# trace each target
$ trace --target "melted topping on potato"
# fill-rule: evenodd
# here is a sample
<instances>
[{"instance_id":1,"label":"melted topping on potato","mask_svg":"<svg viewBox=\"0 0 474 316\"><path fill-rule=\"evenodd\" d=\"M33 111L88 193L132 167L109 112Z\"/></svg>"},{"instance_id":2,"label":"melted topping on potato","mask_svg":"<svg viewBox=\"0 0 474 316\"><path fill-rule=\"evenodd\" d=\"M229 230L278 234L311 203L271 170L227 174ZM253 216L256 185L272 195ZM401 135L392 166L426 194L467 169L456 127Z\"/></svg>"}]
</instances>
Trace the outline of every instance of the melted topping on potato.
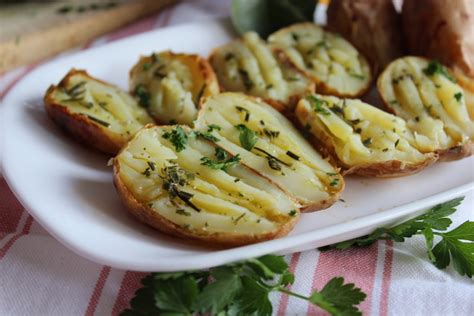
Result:
<instances>
[{"instance_id":1,"label":"melted topping on potato","mask_svg":"<svg viewBox=\"0 0 474 316\"><path fill-rule=\"evenodd\" d=\"M257 99L237 93L224 93L210 98L204 103L196 123L196 128L202 132L206 132L220 140L216 144L234 155L240 155L243 163L272 181L296 198L305 206L317 208L328 207L335 198L344 186L343 180L337 169L319 155L305 140L285 117L268 105ZM210 129L210 125L216 127Z\"/></svg>"},{"instance_id":2,"label":"melted topping on potato","mask_svg":"<svg viewBox=\"0 0 474 316\"><path fill-rule=\"evenodd\" d=\"M84 71L72 69L65 77L58 86L52 86L46 94L45 99L47 106L57 106L64 107L69 113L81 115L88 119L89 124L93 124L107 133L111 133L118 137L123 138L123 144L140 129L146 124L153 122L145 110L127 93L116 87L93 78Z\"/></svg>"},{"instance_id":3,"label":"melted topping on potato","mask_svg":"<svg viewBox=\"0 0 474 316\"><path fill-rule=\"evenodd\" d=\"M334 94L340 96L354 97L363 94L369 87L371 79L370 68L365 58L347 41L338 35L327 31L312 23L301 23L280 30L272 34L268 39L274 50L280 50L284 51L291 61L304 71L316 82L318 92L326 94Z\"/></svg>"},{"instance_id":4,"label":"melted topping on potato","mask_svg":"<svg viewBox=\"0 0 474 316\"><path fill-rule=\"evenodd\" d=\"M387 107L399 116L407 120L407 125L414 133L417 147L424 152L443 150L462 145L474 139L474 122L470 119L466 103L466 97L463 90L443 66L435 61L431 62L423 58L415 57L404 57L392 62L381 75L378 81L378 89Z\"/></svg>"},{"instance_id":5,"label":"melted topping on potato","mask_svg":"<svg viewBox=\"0 0 474 316\"><path fill-rule=\"evenodd\" d=\"M159 122L165 124L171 123L190 124L196 118L199 104L202 97L206 97L218 93L219 89L215 75L212 69L206 60L196 55L179 54L175 54L169 51L165 51L157 54L155 53L147 57L142 57L139 61L132 69L130 75L130 89L142 106L147 108L151 115Z\"/></svg>"},{"instance_id":6,"label":"melted topping on potato","mask_svg":"<svg viewBox=\"0 0 474 316\"><path fill-rule=\"evenodd\" d=\"M221 85L227 91L243 92L269 100L273 100L291 106L292 98L314 90L314 86L308 78L303 75L281 54L273 53L262 39L254 32L248 32L241 39L231 42L215 50L210 57L210 61L215 70Z\"/></svg>"},{"instance_id":7,"label":"melted topping on potato","mask_svg":"<svg viewBox=\"0 0 474 316\"><path fill-rule=\"evenodd\" d=\"M417 150L413 145L415 141L412 133L408 130L404 120L355 99L340 99L336 97L313 95L301 100L298 104L296 110L296 115L300 123L328 147L333 148L338 160L347 168L373 165L389 161L399 161L403 164L422 164L428 157ZM397 170L385 170L390 173Z\"/></svg>"},{"instance_id":8,"label":"melted topping on potato","mask_svg":"<svg viewBox=\"0 0 474 316\"><path fill-rule=\"evenodd\" d=\"M239 160L220 149L210 142L189 129L179 126L172 127L156 127L146 128L139 132L116 158L120 178L138 201L174 224L198 235L208 235L219 233L230 235L261 234L275 231L287 224L296 220L299 214L297 205L272 183L240 164ZM223 159L224 154L226 160L233 158L234 163L226 167L218 166L210 167L206 161L218 161Z\"/></svg>"}]
</instances>

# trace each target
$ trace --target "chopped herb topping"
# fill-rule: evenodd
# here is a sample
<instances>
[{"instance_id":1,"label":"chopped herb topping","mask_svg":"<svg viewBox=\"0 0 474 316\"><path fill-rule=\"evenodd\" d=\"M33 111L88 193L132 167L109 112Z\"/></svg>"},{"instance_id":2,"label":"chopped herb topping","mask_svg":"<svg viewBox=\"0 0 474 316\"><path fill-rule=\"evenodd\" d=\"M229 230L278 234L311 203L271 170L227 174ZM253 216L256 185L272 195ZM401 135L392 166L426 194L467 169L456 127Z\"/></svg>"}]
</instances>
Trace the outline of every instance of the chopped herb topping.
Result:
<instances>
[{"instance_id":1,"label":"chopped herb topping","mask_svg":"<svg viewBox=\"0 0 474 316\"><path fill-rule=\"evenodd\" d=\"M443 65L436 60L432 60L427 67L428 68L423 69L423 72L428 76L432 76L436 74L442 75L452 82L456 82L456 80L451 76Z\"/></svg>"},{"instance_id":2,"label":"chopped herb topping","mask_svg":"<svg viewBox=\"0 0 474 316\"><path fill-rule=\"evenodd\" d=\"M239 154L235 155L237 156L229 157L229 155L226 151L219 147L218 146L215 150L215 155L217 159L217 161L212 160L207 157L203 157L199 160L201 160L201 165L204 165L212 169L226 171L227 169L236 165L241 161L240 156Z\"/></svg>"},{"instance_id":3,"label":"chopped herb topping","mask_svg":"<svg viewBox=\"0 0 474 316\"><path fill-rule=\"evenodd\" d=\"M179 198L181 200L187 205L199 213L201 211L190 201L193 196L193 194L183 191L179 188L188 185L190 181L194 179L194 174L189 172L182 168L177 165L171 165L166 167L161 170L162 175L160 175L163 181L163 189L169 192L169 195L172 202L175 198Z\"/></svg>"},{"instance_id":4,"label":"chopped herb topping","mask_svg":"<svg viewBox=\"0 0 474 316\"><path fill-rule=\"evenodd\" d=\"M381 151L386 152L388 151L388 148L385 148Z\"/></svg>"},{"instance_id":5,"label":"chopped herb topping","mask_svg":"<svg viewBox=\"0 0 474 316\"><path fill-rule=\"evenodd\" d=\"M392 100L388 102L393 105L398 104L398 101L396 100Z\"/></svg>"},{"instance_id":6,"label":"chopped herb topping","mask_svg":"<svg viewBox=\"0 0 474 316\"><path fill-rule=\"evenodd\" d=\"M147 163L151 171L155 171L156 167L156 164L154 162L148 161Z\"/></svg>"},{"instance_id":7,"label":"chopped herb topping","mask_svg":"<svg viewBox=\"0 0 474 316\"><path fill-rule=\"evenodd\" d=\"M299 160L300 158L299 156L290 151L287 151L286 154L287 155L292 158L296 160Z\"/></svg>"},{"instance_id":8,"label":"chopped herb topping","mask_svg":"<svg viewBox=\"0 0 474 316\"><path fill-rule=\"evenodd\" d=\"M93 116L89 115L87 115L88 118L93 121L99 124L104 126L105 127L109 127L110 125L110 123L104 121Z\"/></svg>"},{"instance_id":9,"label":"chopped herb topping","mask_svg":"<svg viewBox=\"0 0 474 316\"><path fill-rule=\"evenodd\" d=\"M251 80L247 71L243 69L238 69L238 71L240 75L242 78L243 83L246 90L251 90L254 84L252 80Z\"/></svg>"},{"instance_id":10,"label":"chopped herb topping","mask_svg":"<svg viewBox=\"0 0 474 316\"><path fill-rule=\"evenodd\" d=\"M355 73L356 72L350 71L348 72L349 76L350 76L360 80L365 80L366 77L364 75Z\"/></svg>"},{"instance_id":11,"label":"chopped herb topping","mask_svg":"<svg viewBox=\"0 0 474 316\"><path fill-rule=\"evenodd\" d=\"M205 132L193 131L191 135L192 136L196 137L200 137L206 140L213 142L218 142L220 139L215 136L210 133L212 132Z\"/></svg>"},{"instance_id":12,"label":"chopped herb topping","mask_svg":"<svg viewBox=\"0 0 474 316\"><path fill-rule=\"evenodd\" d=\"M395 149L398 145L400 140L400 139L397 139L397 140L394 144Z\"/></svg>"},{"instance_id":13,"label":"chopped herb topping","mask_svg":"<svg viewBox=\"0 0 474 316\"><path fill-rule=\"evenodd\" d=\"M365 138L367 139L363 140L363 144L366 146L368 146L372 144L372 138L368 137L370 138Z\"/></svg>"},{"instance_id":14,"label":"chopped herb topping","mask_svg":"<svg viewBox=\"0 0 474 316\"><path fill-rule=\"evenodd\" d=\"M241 146L247 150L249 150L249 151L254 147L258 140L258 138L253 130L249 129L246 125L242 124L240 124L235 126L235 128L239 130L240 132L239 138Z\"/></svg>"},{"instance_id":15,"label":"chopped herb topping","mask_svg":"<svg viewBox=\"0 0 474 316\"><path fill-rule=\"evenodd\" d=\"M416 122L419 122L420 120L419 116L416 116L415 119Z\"/></svg>"},{"instance_id":16,"label":"chopped herb topping","mask_svg":"<svg viewBox=\"0 0 474 316\"><path fill-rule=\"evenodd\" d=\"M235 178L234 181L236 183L240 181L242 179L238 178Z\"/></svg>"},{"instance_id":17,"label":"chopped herb topping","mask_svg":"<svg viewBox=\"0 0 474 316\"><path fill-rule=\"evenodd\" d=\"M151 175L151 171L150 167L148 167L141 173L147 177L149 177Z\"/></svg>"},{"instance_id":18,"label":"chopped herb topping","mask_svg":"<svg viewBox=\"0 0 474 316\"><path fill-rule=\"evenodd\" d=\"M265 126L265 122L262 120L259 121L262 126Z\"/></svg>"},{"instance_id":19,"label":"chopped herb topping","mask_svg":"<svg viewBox=\"0 0 474 316\"><path fill-rule=\"evenodd\" d=\"M134 92L135 94L138 98L138 102L140 106L145 107L149 107L151 104L151 99L150 101L151 96L147 89L146 89L144 85L140 84L138 84L135 88Z\"/></svg>"},{"instance_id":20,"label":"chopped herb topping","mask_svg":"<svg viewBox=\"0 0 474 316\"><path fill-rule=\"evenodd\" d=\"M250 113L247 109L240 106L235 106L235 108L236 108L238 112L244 112L245 114L244 120L247 122L249 121Z\"/></svg>"},{"instance_id":21,"label":"chopped herb topping","mask_svg":"<svg viewBox=\"0 0 474 316\"><path fill-rule=\"evenodd\" d=\"M463 94L460 92L457 93L456 94L455 92L454 97L458 103L460 103L463 97Z\"/></svg>"},{"instance_id":22,"label":"chopped herb topping","mask_svg":"<svg viewBox=\"0 0 474 316\"><path fill-rule=\"evenodd\" d=\"M293 217L297 214L296 210L292 210L287 214L292 217Z\"/></svg>"},{"instance_id":23,"label":"chopped herb topping","mask_svg":"<svg viewBox=\"0 0 474 316\"><path fill-rule=\"evenodd\" d=\"M322 114L327 116L331 115L331 112L327 110L327 109L323 107L323 104L327 104L327 101L322 100L314 96L308 96L307 99L308 100L315 111Z\"/></svg>"},{"instance_id":24,"label":"chopped herb topping","mask_svg":"<svg viewBox=\"0 0 474 316\"><path fill-rule=\"evenodd\" d=\"M183 209L178 209L176 210L176 214L177 214L185 216L191 216L191 213L187 212Z\"/></svg>"},{"instance_id":25,"label":"chopped herb topping","mask_svg":"<svg viewBox=\"0 0 474 316\"><path fill-rule=\"evenodd\" d=\"M269 90L273 88L273 84L269 84L266 86L266 90Z\"/></svg>"},{"instance_id":26,"label":"chopped herb topping","mask_svg":"<svg viewBox=\"0 0 474 316\"><path fill-rule=\"evenodd\" d=\"M143 65L143 69L144 71L148 71L150 68L151 70L152 64L150 63L144 63Z\"/></svg>"},{"instance_id":27,"label":"chopped herb topping","mask_svg":"<svg viewBox=\"0 0 474 316\"><path fill-rule=\"evenodd\" d=\"M299 40L299 36L295 33L291 33L291 35L294 41L298 41Z\"/></svg>"},{"instance_id":28,"label":"chopped herb topping","mask_svg":"<svg viewBox=\"0 0 474 316\"><path fill-rule=\"evenodd\" d=\"M218 125L214 124L210 124L209 126L208 124L208 128L207 132L212 132L214 130L218 130L219 132L222 128Z\"/></svg>"},{"instance_id":29,"label":"chopped herb topping","mask_svg":"<svg viewBox=\"0 0 474 316\"><path fill-rule=\"evenodd\" d=\"M244 213L243 212L240 216L233 220L233 223L235 224L239 223L237 222L242 219L246 214Z\"/></svg>"},{"instance_id":30,"label":"chopped herb topping","mask_svg":"<svg viewBox=\"0 0 474 316\"><path fill-rule=\"evenodd\" d=\"M337 178L333 179L329 184L330 186L334 186L333 187L338 185L339 181L339 179Z\"/></svg>"},{"instance_id":31,"label":"chopped herb topping","mask_svg":"<svg viewBox=\"0 0 474 316\"><path fill-rule=\"evenodd\" d=\"M337 173L327 172L325 173L329 176L337 176L338 174Z\"/></svg>"},{"instance_id":32,"label":"chopped herb topping","mask_svg":"<svg viewBox=\"0 0 474 316\"><path fill-rule=\"evenodd\" d=\"M266 136L272 139L273 138L277 138L279 136L280 132L278 131L273 131L266 128L264 128L263 131Z\"/></svg>"},{"instance_id":33,"label":"chopped herb topping","mask_svg":"<svg viewBox=\"0 0 474 316\"><path fill-rule=\"evenodd\" d=\"M170 131L166 132L162 135L163 138L169 140L174 146L177 152L179 152L185 149L188 142L188 137L186 133L182 127L181 126L177 126L176 128Z\"/></svg>"},{"instance_id":34,"label":"chopped herb topping","mask_svg":"<svg viewBox=\"0 0 474 316\"><path fill-rule=\"evenodd\" d=\"M268 162L269 167L275 170L280 171L281 171L282 168L281 165L282 164L288 167L291 167L291 164L289 164L281 160L264 150L258 147L255 147L255 151L256 150L265 154L265 156Z\"/></svg>"},{"instance_id":35,"label":"chopped herb topping","mask_svg":"<svg viewBox=\"0 0 474 316\"><path fill-rule=\"evenodd\" d=\"M362 130L361 128L356 128L354 131L359 134L363 131Z\"/></svg>"}]
</instances>

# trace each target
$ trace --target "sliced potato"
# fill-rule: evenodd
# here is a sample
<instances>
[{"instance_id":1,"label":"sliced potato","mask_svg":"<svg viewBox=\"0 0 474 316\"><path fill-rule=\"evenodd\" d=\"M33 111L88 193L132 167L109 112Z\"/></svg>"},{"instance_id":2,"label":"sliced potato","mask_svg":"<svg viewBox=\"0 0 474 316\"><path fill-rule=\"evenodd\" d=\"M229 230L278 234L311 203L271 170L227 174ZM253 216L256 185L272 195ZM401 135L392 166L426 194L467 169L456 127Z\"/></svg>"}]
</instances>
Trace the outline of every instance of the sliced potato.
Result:
<instances>
[{"instance_id":1,"label":"sliced potato","mask_svg":"<svg viewBox=\"0 0 474 316\"><path fill-rule=\"evenodd\" d=\"M275 238L287 234L291 229L299 216L298 205L281 190L265 178L241 164L238 157L233 157L214 144L199 136L188 128L180 126L171 126L154 127L150 126L141 130L127 145L114 160L114 182L120 196L130 212L143 222L163 232L176 236L203 241L208 243L229 246L242 245ZM229 158L235 162L223 170L210 167L205 161L222 161Z\"/></svg>"},{"instance_id":2,"label":"sliced potato","mask_svg":"<svg viewBox=\"0 0 474 316\"><path fill-rule=\"evenodd\" d=\"M364 94L370 86L371 80L371 74L369 65L366 59L347 41L339 35L326 31L322 28L312 23L300 23L282 29L269 36L268 40L274 51L279 51L284 52L293 63L307 74L312 80L316 82L318 93L347 97L355 97Z\"/></svg>"},{"instance_id":3,"label":"sliced potato","mask_svg":"<svg viewBox=\"0 0 474 316\"><path fill-rule=\"evenodd\" d=\"M147 108L156 121L162 124L174 123L189 124L196 118L201 98L210 96L219 92L219 88L215 74L207 60L197 55L183 54L177 54L170 51L166 51L158 53L154 53L150 56L142 57L130 72L130 88L131 92L142 106Z\"/></svg>"},{"instance_id":4,"label":"sliced potato","mask_svg":"<svg viewBox=\"0 0 474 316\"><path fill-rule=\"evenodd\" d=\"M59 84L50 86L44 97L45 108L50 118L58 125L79 141L103 152L114 154L141 128L146 124L153 122L152 118L147 114L146 110L139 106L135 100L127 93L114 86L89 76L86 71L71 69Z\"/></svg>"},{"instance_id":5,"label":"sliced potato","mask_svg":"<svg viewBox=\"0 0 474 316\"><path fill-rule=\"evenodd\" d=\"M434 153L423 154L413 145L415 141L413 134L409 131L403 119L378 109L357 99L341 99L336 97L319 95L313 95L299 101L296 110L296 116L299 122L314 138L315 145L321 150L327 152L340 166L344 168L346 173L354 173L367 176L390 177L412 174L435 162L437 157Z\"/></svg>"},{"instance_id":6,"label":"sliced potato","mask_svg":"<svg viewBox=\"0 0 474 316\"><path fill-rule=\"evenodd\" d=\"M466 104L466 99L463 89L457 84L447 69L437 62L418 57L403 57L392 62L384 71L378 79L378 90L387 108L397 115L407 120L407 125L414 133L417 148L423 152L439 152L441 160L449 160L458 159L472 154L473 150L474 130L474 121L470 118Z\"/></svg>"},{"instance_id":7,"label":"sliced potato","mask_svg":"<svg viewBox=\"0 0 474 316\"><path fill-rule=\"evenodd\" d=\"M226 91L243 92L255 96L261 97L280 111L289 109L291 110L302 95L309 93L314 92L315 86L301 71L297 69L289 59L283 54L276 52L272 52L263 40L254 32L250 32L243 35L241 39L236 40L214 50L211 54L209 59L216 72L222 89Z\"/></svg>"},{"instance_id":8,"label":"sliced potato","mask_svg":"<svg viewBox=\"0 0 474 316\"><path fill-rule=\"evenodd\" d=\"M240 156L244 164L273 182L298 201L303 207L303 211L311 211L326 208L333 204L344 187L344 181L338 170L312 148L310 144L305 140L285 117L270 106L257 98L238 93L222 93L206 100L201 109L194 127L203 133L207 133L219 140L216 144L232 154Z\"/></svg>"},{"instance_id":9,"label":"sliced potato","mask_svg":"<svg viewBox=\"0 0 474 316\"><path fill-rule=\"evenodd\" d=\"M466 105L471 120L474 120L474 78L471 78L467 76L466 75L462 70L457 67L454 67L453 72L454 76L456 79L458 84L463 88Z\"/></svg>"}]
</instances>

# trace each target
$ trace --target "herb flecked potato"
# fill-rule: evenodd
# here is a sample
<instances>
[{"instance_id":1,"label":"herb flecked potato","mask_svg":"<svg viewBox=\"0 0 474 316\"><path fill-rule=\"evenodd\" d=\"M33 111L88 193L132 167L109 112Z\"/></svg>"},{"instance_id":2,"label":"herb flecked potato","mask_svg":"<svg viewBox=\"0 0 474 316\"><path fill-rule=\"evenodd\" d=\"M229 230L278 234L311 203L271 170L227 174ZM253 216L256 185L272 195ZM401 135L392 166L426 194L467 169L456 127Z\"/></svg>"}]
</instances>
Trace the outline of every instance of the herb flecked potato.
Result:
<instances>
[{"instance_id":1,"label":"herb flecked potato","mask_svg":"<svg viewBox=\"0 0 474 316\"><path fill-rule=\"evenodd\" d=\"M301 204L303 212L327 208L335 202L344 187L344 180L337 169L312 148L311 146L284 116L260 99L239 93L232 93L228 92L210 97L203 104L195 124L195 129L217 140L216 144L233 155L239 155L243 163L259 174L272 181Z\"/></svg>"},{"instance_id":2,"label":"herb flecked potato","mask_svg":"<svg viewBox=\"0 0 474 316\"><path fill-rule=\"evenodd\" d=\"M293 63L307 74L316 84L318 93L334 95L344 97L354 97L361 96L369 89L371 81L371 71L367 60L355 49L353 45L339 35L326 31L322 28L312 23L299 23L282 29L270 35L268 41L274 51L283 52Z\"/></svg>"},{"instance_id":3,"label":"herb flecked potato","mask_svg":"<svg viewBox=\"0 0 474 316\"><path fill-rule=\"evenodd\" d=\"M274 184L242 164L239 155L233 156L199 134L184 126L148 126L141 130L114 159L114 182L119 195L129 211L141 221L163 232L179 237L201 241L211 245L234 246L258 242L286 235L293 227L299 216L298 205Z\"/></svg>"},{"instance_id":4,"label":"herb flecked potato","mask_svg":"<svg viewBox=\"0 0 474 316\"><path fill-rule=\"evenodd\" d=\"M140 105L146 108L156 121L161 124L177 123L190 125L196 117L201 99L219 92L219 87L213 69L205 59L197 55L174 53L170 51L165 51L140 58L137 64L130 71L130 91L137 99Z\"/></svg>"},{"instance_id":5,"label":"herb flecked potato","mask_svg":"<svg viewBox=\"0 0 474 316\"><path fill-rule=\"evenodd\" d=\"M221 47L214 49L209 58L210 62L215 70L219 80L222 90L226 91L241 92L255 96L260 97L280 111L292 110L301 96L305 94L314 92L315 86L285 55L280 52L272 51L265 42L254 32L248 32L239 39L233 41Z\"/></svg>"},{"instance_id":6,"label":"herb flecked potato","mask_svg":"<svg viewBox=\"0 0 474 316\"><path fill-rule=\"evenodd\" d=\"M417 148L423 152L438 152L441 160L455 160L471 155L474 150L474 121L470 118L463 89L457 84L448 69L438 62L419 57L412 57L408 56L395 60L386 68L379 78L377 84L378 90L387 109L406 120L408 128L413 131Z\"/></svg>"},{"instance_id":7,"label":"herb flecked potato","mask_svg":"<svg viewBox=\"0 0 474 316\"><path fill-rule=\"evenodd\" d=\"M391 177L408 175L419 171L435 162L437 157L434 153L423 154L413 145L414 139L412 133L408 130L404 120L356 99L341 99L333 96L313 95L300 100L295 111L298 121L312 137L315 147L331 156L337 164L343 168L346 173L354 173L365 176L386 177Z\"/></svg>"},{"instance_id":8,"label":"herb flecked potato","mask_svg":"<svg viewBox=\"0 0 474 316\"><path fill-rule=\"evenodd\" d=\"M71 69L58 85L51 85L44 96L45 108L50 118L59 126L79 141L104 153L116 154L133 135L146 124L153 122L152 118L147 114L146 110L139 106L132 96L116 87L92 77L82 70Z\"/></svg>"}]
</instances>

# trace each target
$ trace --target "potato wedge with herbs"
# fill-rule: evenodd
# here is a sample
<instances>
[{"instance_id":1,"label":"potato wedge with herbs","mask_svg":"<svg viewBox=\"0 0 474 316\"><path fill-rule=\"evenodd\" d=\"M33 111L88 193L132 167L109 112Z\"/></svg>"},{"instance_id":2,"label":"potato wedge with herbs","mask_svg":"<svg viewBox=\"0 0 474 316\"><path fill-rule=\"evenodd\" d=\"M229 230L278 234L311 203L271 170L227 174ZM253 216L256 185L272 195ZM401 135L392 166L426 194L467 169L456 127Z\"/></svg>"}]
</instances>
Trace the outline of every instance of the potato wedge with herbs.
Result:
<instances>
[{"instance_id":1,"label":"potato wedge with herbs","mask_svg":"<svg viewBox=\"0 0 474 316\"><path fill-rule=\"evenodd\" d=\"M333 204L344 187L344 181L338 170L312 148L309 144L284 116L260 99L239 93L224 93L208 98L202 107L194 127L200 132L215 139L216 144L233 155L239 155L243 164L270 180L299 202L302 206L302 211L312 211L326 208Z\"/></svg>"},{"instance_id":2,"label":"potato wedge with herbs","mask_svg":"<svg viewBox=\"0 0 474 316\"><path fill-rule=\"evenodd\" d=\"M130 72L130 91L142 106L146 108L156 121L162 124L177 123L190 125L197 115L201 98L210 96L219 92L219 88L216 77L212 68L206 60L197 55L179 54L168 51L154 53L150 56L142 57Z\"/></svg>"},{"instance_id":3,"label":"potato wedge with herbs","mask_svg":"<svg viewBox=\"0 0 474 316\"><path fill-rule=\"evenodd\" d=\"M233 156L199 134L184 126L170 126L154 127L150 126L141 130L127 145L114 160L114 182L120 196L130 212L141 221L165 233L184 238L198 240L213 245L235 246L263 241L285 235L292 229L299 216L298 205L274 184L243 165L239 155Z\"/></svg>"},{"instance_id":4,"label":"potato wedge with herbs","mask_svg":"<svg viewBox=\"0 0 474 316\"><path fill-rule=\"evenodd\" d=\"M317 92L323 94L329 94L344 97L354 97L361 96L369 89L372 77L370 68L366 58L355 49L353 45L337 34L326 31L322 28L312 23L300 23L282 29L270 35L268 41L274 50L284 52L292 63L304 71L317 84Z\"/></svg>"},{"instance_id":5,"label":"potato wedge with herbs","mask_svg":"<svg viewBox=\"0 0 474 316\"><path fill-rule=\"evenodd\" d=\"M89 76L86 71L73 69L56 85L50 86L44 97L45 108L50 118L59 126L79 141L104 153L116 154L125 143L140 129L145 125L153 122L152 118L147 114L146 110L139 106L135 100L127 93L114 86Z\"/></svg>"},{"instance_id":6,"label":"potato wedge with herbs","mask_svg":"<svg viewBox=\"0 0 474 316\"><path fill-rule=\"evenodd\" d=\"M248 32L240 38L214 50L209 59L216 72L222 89L226 91L241 92L262 98L280 111L290 110L294 107L301 96L305 94L314 92L315 86L284 54L276 52L272 52L265 42L254 32Z\"/></svg>"},{"instance_id":7,"label":"potato wedge with herbs","mask_svg":"<svg viewBox=\"0 0 474 316\"><path fill-rule=\"evenodd\" d=\"M300 124L314 137L313 141L317 148L333 157L337 164L344 168L346 173L354 173L366 176L385 177L392 177L412 174L435 162L437 157L434 153L423 154L413 145L415 141L414 137L407 127L404 120L391 114L387 113L357 99L341 99L336 97L319 95L313 95L299 101L296 110L296 116Z\"/></svg>"},{"instance_id":8,"label":"potato wedge with herbs","mask_svg":"<svg viewBox=\"0 0 474 316\"><path fill-rule=\"evenodd\" d=\"M403 57L392 62L384 71L379 78L377 83L378 89L386 107L392 112L406 120L408 128L413 131L417 148L423 152L438 152L441 160L452 160L459 159L472 154L474 149L473 143L474 137L474 121L470 118L466 104L466 99L463 89L457 84L448 70L437 62L418 57Z\"/></svg>"}]
</instances>

